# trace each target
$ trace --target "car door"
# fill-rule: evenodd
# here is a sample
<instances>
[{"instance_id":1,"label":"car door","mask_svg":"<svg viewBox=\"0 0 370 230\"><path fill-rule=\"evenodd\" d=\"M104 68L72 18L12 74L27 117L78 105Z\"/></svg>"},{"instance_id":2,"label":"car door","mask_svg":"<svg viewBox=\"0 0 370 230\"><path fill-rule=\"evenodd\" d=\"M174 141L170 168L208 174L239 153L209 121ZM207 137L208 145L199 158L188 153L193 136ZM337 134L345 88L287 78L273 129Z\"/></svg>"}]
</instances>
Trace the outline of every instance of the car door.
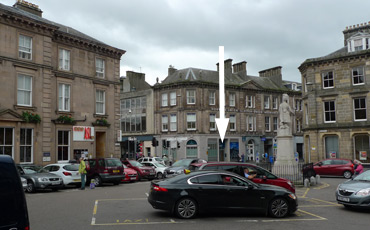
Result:
<instances>
[{"instance_id":1,"label":"car door","mask_svg":"<svg viewBox=\"0 0 370 230\"><path fill-rule=\"evenodd\" d=\"M343 161L341 160L336 159L332 160L332 163L330 168L330 172L331 174L329 175L342 176L343 172Z\"/></svg>"},{"instance_id":2,"label":"car door","mask_svg":"<svg viewBox=\"0 0 370 230\"><path fill-rule=\"evenodd\" d=\"M317 163L316 165L315 163L314 169L316 173L316 174L323 175L331 175L330 173L330 169L332 160L328 159L330 160L325 160Z\"/></svg>"}]
</instances>

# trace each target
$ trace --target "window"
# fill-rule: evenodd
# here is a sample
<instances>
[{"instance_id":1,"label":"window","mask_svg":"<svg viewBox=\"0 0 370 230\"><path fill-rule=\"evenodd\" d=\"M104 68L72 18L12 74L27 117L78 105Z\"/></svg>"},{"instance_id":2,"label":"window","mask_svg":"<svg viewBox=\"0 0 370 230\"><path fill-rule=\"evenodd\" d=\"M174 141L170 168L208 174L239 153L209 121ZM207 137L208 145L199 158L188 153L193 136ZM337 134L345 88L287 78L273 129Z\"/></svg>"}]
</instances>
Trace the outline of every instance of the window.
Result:
<instances>
[{"instance_id":1,"label":"window","mask_svg":"<svg viewBox=\"0 0 370 230\"><path fill-rule=\"evenodd\" d=\"M14 145L13 136L13 128L0 128L0 155L8 155L13 157L13 143Z\"/></svg>"},{"instance_id":2,"label":"window","mask_svg":"<svg viewBox=\"0 0 370 230\"><path fill-rule=\"evenodd\" d=\"M322 73L323 82L323 86L324 90L326 88L333 88L334 86L334 79L333 72L331 71L326 72Z\"/></svg>"},{"instance_id":3,"label":"window","mask_svg":"<svg viewBox=\"0 0 370 230\"><path fill-rule=\"evenodd\" d=\"M19 57L25 59L31 60L32 58L32 38L27 36L21 35L19 37Z\"/></svg>"},{"instance_id":4,"label":"window","mask_svg":"<svg viewBox=\"0 0 370 230\"><path fill-rule=\"evenodd\" d=\"M177 115L175 114L171 114L170 121L170 131L177 131Z\"/></svg>"},{"instance_id":5,"label":"window","mask_svg":"<svg viewBox=\"0 0 370 230\"><path fill-rule=\"evenodd\" d=\"M195 90L187 90L187 104L195 104Z\"/></svg>"},{"instance_id":6,"label":"window","mask_svg":"<svg viewBox=\"0 0 370 230\"><path fill-rule=\"evenodd\" d=\"M273 130L276 131L278 130L278 118L277 117L273 117Z\"/></svg>"},{"instance_id":7,"label":"window","mask_svg":"<svg viewBox=\"0 0 370 230\"><path fill-rule=\"evenodd\" d=\"M356 67L352 69L352 73L353 85L363 85L364 83L364 68L362 67Z\"/></svg>"},{"instance_id":8,"label":"window","mask_svg":"<svg viewBox=\"0 0 370 230\"><path fill-rule=\"evenodd\" d=\"M162 115L162 130L163 132L167 132L168 130L168 116L166 115Z\"/></svg>"},{"instance_id":9,"label":"window","mask_svg":"<svg viewBox=\"0 0 370 230\"><path fill-rule=\"evenodd\" d=\"M235 107L235 93L230 93L229 96L229 106L234 107Z\"/></svg>"},{"instance_id":10,"label":"window","mask_svg":"<svg viewBox=\"0 0 370 230\"><path fill-rule=\"evenodd\" d=\"M215 185L220 184L219 181L220 181L219 176L219 175L214 174L216 175L208 175L196 177L191 180L192 183L197 184L202 184Z\"/></svg>"},{"instance_id":11,"label":"window","mask_svg":"<svg viewBox=\"0 0 370 230\"><path fill-rule=\"evenodd\" d=\"M96 90L96 114L105 114L105 92L102 90Z\"/></svg>"},{"instance_id":12,"label":"window","mask_svg":"<svg viewBox=\"0 0 370 230\"><path fill-rule=\"evenodd\" d=\"M246 118L247 127L247 131L252 132L252 131L256 131L256 116L248 115Z\"/></svg>"},{"instance_id":13,"label":"window","mask_svg":"<svg viewBox=\"0 0 370 230\"><path fill-rule=\"evenodd\" d=\"M216 116L215 114L210 114L210 131L215 131L216 129L216 124L215 120Z\"/></svg>"},{"instance_id":14,"label":"window","mask_svg":"<svg viewBox=\"0 0 370 230\"><path fill-rule=\"evenodd\" d=\"M59 49L59 68L60 70L64 70L69 71L70 69L70 51L63 49Z\"/></svg>"},{"instance_id":15,"label":"window","mask_svg":"<svg viewBox=\"0 0 370 230\"><path fill-rule=\"evenodd\" d=\"M186 158L197 158L198 156L197 146L197 142L194 140L189 140L186 145Z\"/></svg>"},{"instance_id":16,"label":"window","mask_svg":"<svg viewBox=\"0 0 370 230\"><path fill-rule=\"evenodd\" d=\"M335 101L325 101L324 104L324 111L325 123L335 122L336 121L335 108Z\"/></svg>"},{"instance_id":17,"label":"window","mask_svg":"<svg viewBox=\"0 0 370 230\"><path fill-rule=\"evenodd\" d=\"M215 92L210 92L209 95L209 105L215 105Z\"/></svg>"},{"instance_id":18,"label":"window","mask_svg":"<svg viewBox=\"0 0 370 230\"><path fill-rule=\"evenodd\" d=\"M246 98L246 107L249 108L255 108L255 97L251 95L247 95Z\"/></svg>"},{"instance_id":19,"label":"window","mask_svg":"<svg viewBox=\"0 0 370 230\"><path fill-rule=\"evenodd\" d=\"M297 119L296 122L296 132L299 132L297 133L301 132L302 128L302 123L300 119Z\"/></svg>"},{"instance_id":20,"label":"window","mask_svg":"<svg viewBox=\"0 0 370 230\"><path fill-rule=\"evenodd\" d=\"M70 111L70 85L64 84L59 84L59 102L58 100L59 106L59 111Z\"/></svg>"},{"instance_id":21,"label":"window","mask_svg":"<svg viewBox=\"0 0 370 230\"><path fill-rule=\"evenodd\" d=\"M165 93L163 94L162 95L162 107L164 107L168 106L168 95L169 94Z\"/></svg>"},{"instance_id":22,"label":"window","mask_svg":"<svg viewBox=\"0 0 370 230\"><path fill-rule=\"evenodd\" d=\"M270 107L270 97L266 95L264 97L264 107L265 109L269 109Z\"/></svg>"},{"instance_id":23,"label":"window","mask_svg":"<svg viewBox=\"0 0 370 230\"><path fill-rule=\"evenodd\" d=\"M269 132L270 130L270 117L267 117L266 115L265 120L265 131Z\"/></svg>"},{"instance_id":24,"label":"window","mask_svg":"<svg viewBox=\"0 0 370 230\"><path fill-rule=\"evenodd\" d=\"M367 119L366 110L366 102L365 98L355 98L354 100L353 98L354 108L354 120L357 121L362 121Z\"/></svg>"},{"instance_id":25,"label":"window","mask_svg":"<svg viewBox=\"0 0 370 230\"><path fill-rule=\"evenodd\" d=\"M295 103L296 101L296 103L295 107L296 111L302 111L302 100L296 99Z\"/></svg>"},{"instance_id":26,"label":"window","mask_svg":"<svg viewBox=\"0 0 370 230\"><path fill-rule=\"evenodd\" d=\"M58 131L58 161L67 161L69 160L70 144L70 131Z\"/></svg>"},{"instance_id":27,"label":"window","mask_svg":"<svg viewBox=\"0 0 370 230\"><path fill-rule=\"evenodd\" d=\"M362 39L357 39L355 40L354 41L354 50L357 51L364 49L363 48Z\"/></svg>"},{"instance_id":28,"label":"window","mask_svg":"<svg viewBox=\"0 0 370 230\"><path fill-rule=\"evenodd\" d=\"M309 116L308 106L309 105L305 104L305 122L307 126L309 122L308 123L309 119L308 120Z\"/></svg>"},{"instance_id":29,"label":"window","mask_svg":"<svg viewBox=\"0 0 370 230\"><path fill-rule=\"evenodd\" d=\"M17 105L26 106L31 106L32 104L32 77L30 76L20 74L18 75L17 90Z\"/></svg>"},{"instance_id":30,"label":"window","mask_svg":"<svg viewBox=\"0 0 370 230\"><path fill-rule=\"evenodd\" d=\"M273 97L273 109L278 109L278 97Z\"/></svg>"},{"instance_id":31,"label":"window","mask_svg":"<svg viewBox=\"0 0 370 230\"><path fill-rule=\"evenodd\" d=\"M187 130L196 130L196 114L194 113L188 113L187 116Z\"/></svg>"},{"instance_id":32,"label":"window","mask_svg":"<svg viewBox=\"0 0 370 230\"><path fill-rule=\"evenodd\" d=\"M121 102L121 130L124 132L145 132L146 130L146 97L135 97L137 98L127 99L122 99Z\"/></svg>"},{"instance_id":33,"label":"window","mask_svg":"<svg viewBox=\"0 0 370 230\"><path fill-rule=\"evenodd\" d=\"M170 95L170 104L171 106L175 106L176 104L176 92L171 92Z\"/></svg>"},{"instance_id":34,"label":"window","mask_svg":"<svg viewBox=\"0 0 370 230\"><path fill-rule=\"evenodd\" d=\"M32 163L33 159L32 160L33 152L33 145L32 147L33 139L33 135L32 137L33 130L31 129L20 128L20 162L23 163Z\"/></svg>"},{"instance_id":35,"label":"window","mask_svg":"<svg viewBox=\"0 0 370 230\"><path fill-rule=\"evenodd\" d=\"M236 115L230 115L230 131L236 131Z\"/></svg>"},{"instance_id":36,"label":"window","mask_svg":"<svg viewBox=\"0 0 370 230\"><path fill-rule=\"evenodd\" d=\"M96 58L96 76L99 77L104 78L105 74L105 60L104 60L100 58Z\"/></svg>"}]
</instances>

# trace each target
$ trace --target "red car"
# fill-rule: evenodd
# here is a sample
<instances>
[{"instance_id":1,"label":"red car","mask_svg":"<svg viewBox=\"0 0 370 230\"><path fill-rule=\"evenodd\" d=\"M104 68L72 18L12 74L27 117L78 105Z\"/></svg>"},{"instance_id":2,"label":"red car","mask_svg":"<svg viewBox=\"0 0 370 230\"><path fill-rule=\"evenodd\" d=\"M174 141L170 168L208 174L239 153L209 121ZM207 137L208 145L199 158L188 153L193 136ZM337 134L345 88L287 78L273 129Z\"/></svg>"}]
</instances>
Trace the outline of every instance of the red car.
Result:
<instances>
[{"instance_id":1,"label":"red car","mask_svg":"<svg viewBox=\"0 0 370 230\"><path fill-rule=\"evenodd\" d=\"M354 173L354 164L352 160L346 159L340 159L332 158L330 159L326 159L318 162L314 164L314 169L316 173L316 174L320 175L333 176L342 176L348 179L351 178Z\"/></svg>"},{"instance_id":2,"label":"red car","mask_svg":"<svg viewBox=\"0 0 370 230\"><path fill-rule=\"evenodd\" d=\"M203 164L198 170L221 170L233 172L238 174L244 176L244 168L248 168L250 173L251 174L255 173L258 175L254 178L250 180L255 183L260 184L268 184L278 186L285 188L294 193L295 193L295 187L293 183L289 180L282 178L276 176L270 172L258 166L252 164L236 162L216 162L212 163Z\"/></svg>"},{"instance_id":3,"label":"red car","mask_svg":"<svg viewBox=\"0 0 370 230\"><path fill-rule=\"evenodd\" d=\"M122 179L121 182L134 182L138 180L138 174L136 170L129 168L125 165L123 165L125 174L125 178Z\"/></svg>"},{"instance_id":4,"label":"red car","mask_svg":"<svg viewBox=\"0 0 370 230\"><path fill-rule=\"evenodd\" d=\"M142 164L134 160L124 160L121 162L129 168L136 170L138 174L138 181L139 181L143 178L151 180L155 178L156 177L156 173L154 168L142 165Z\"/></svg>"}]
</instances>

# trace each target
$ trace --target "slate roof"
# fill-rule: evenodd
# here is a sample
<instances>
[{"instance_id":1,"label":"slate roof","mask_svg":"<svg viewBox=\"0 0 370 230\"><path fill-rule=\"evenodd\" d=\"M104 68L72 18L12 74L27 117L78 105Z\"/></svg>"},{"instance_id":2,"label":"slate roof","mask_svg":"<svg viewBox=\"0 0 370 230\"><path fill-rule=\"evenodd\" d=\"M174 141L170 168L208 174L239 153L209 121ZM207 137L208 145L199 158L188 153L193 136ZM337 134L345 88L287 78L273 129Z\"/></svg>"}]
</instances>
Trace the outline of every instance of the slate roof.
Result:
<instances>
[{"instance_id":1,"label":"slate roof","mask_svg":"<svg viewBox=\"0 0 370 230\"><path fill-rule=\"evenodd\" d=\"M176 83L187 82L201 82L213 84L219 84L219 72L217 71L207 70L189 67L191 68L188 68L177 70L172 74L166 77L159 85L163 85L162 86ZM234 86L241 86L249 82L254 84L258 86L258 88L266 89L279 90L287 90L287 88L283 85L280 86L276 84L268 77L260 77L248 75L244 75L241 73L225 74L225 85Z\"/></svg>"},{"instance_id":2,"label":"slate roof","mask_svg":"<svg viewBox=\"0 0 370 230\"><path fill-rule=\"evenodd\" d=\"M78 31L70 27L57 23L51 21L44 18L28 12L21 9L5 5L0 3L0 10L3 10L12 14L15 14L19 16L29 18L38 22L52 26L58 27L57 28L57 30L64 33L68 33L69 34L80 38L89 40L95 42L99 44L99 43L106 46L106 44L98 40Z\"/></svg>"}]
</instances>

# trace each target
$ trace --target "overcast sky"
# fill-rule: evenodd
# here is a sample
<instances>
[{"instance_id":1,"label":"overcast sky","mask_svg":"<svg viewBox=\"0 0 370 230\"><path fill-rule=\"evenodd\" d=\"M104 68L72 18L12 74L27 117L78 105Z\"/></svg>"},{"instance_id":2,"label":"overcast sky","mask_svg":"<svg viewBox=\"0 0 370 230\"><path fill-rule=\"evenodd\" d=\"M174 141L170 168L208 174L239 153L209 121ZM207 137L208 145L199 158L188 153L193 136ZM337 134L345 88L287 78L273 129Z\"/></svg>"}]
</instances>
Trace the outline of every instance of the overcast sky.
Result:
<instances>
[{"instance_id":1,"label":"overcast sky","mask_svg":"<svg viewBox=\"0 0 370 230\"><path fill-rule=\"evenodd\" d=\"M200 0L28 0L41 8L44 18L76 29L107 44L128 51L121 58L121 76L125 76L127 70L145 73L147 82L152 85L156 82L157 76L161 81L167 76L168 66L171 65L178 69L191 67L204 69L215 70L218 59L218 46L225 46L225 59L231 58L236 63L247 60L247 71L249 75L258 76L259 71L277 66L283 66L283 79L300 82L301 78L298 66L308 58L323 56L344 47L343 32L346 26L358 24L370 21L370 16L365 9L370 9L370 1L352 0ZM4 4L10 6L14 4L16 0L0 0Z\"/></svg>"}]
</instances>

